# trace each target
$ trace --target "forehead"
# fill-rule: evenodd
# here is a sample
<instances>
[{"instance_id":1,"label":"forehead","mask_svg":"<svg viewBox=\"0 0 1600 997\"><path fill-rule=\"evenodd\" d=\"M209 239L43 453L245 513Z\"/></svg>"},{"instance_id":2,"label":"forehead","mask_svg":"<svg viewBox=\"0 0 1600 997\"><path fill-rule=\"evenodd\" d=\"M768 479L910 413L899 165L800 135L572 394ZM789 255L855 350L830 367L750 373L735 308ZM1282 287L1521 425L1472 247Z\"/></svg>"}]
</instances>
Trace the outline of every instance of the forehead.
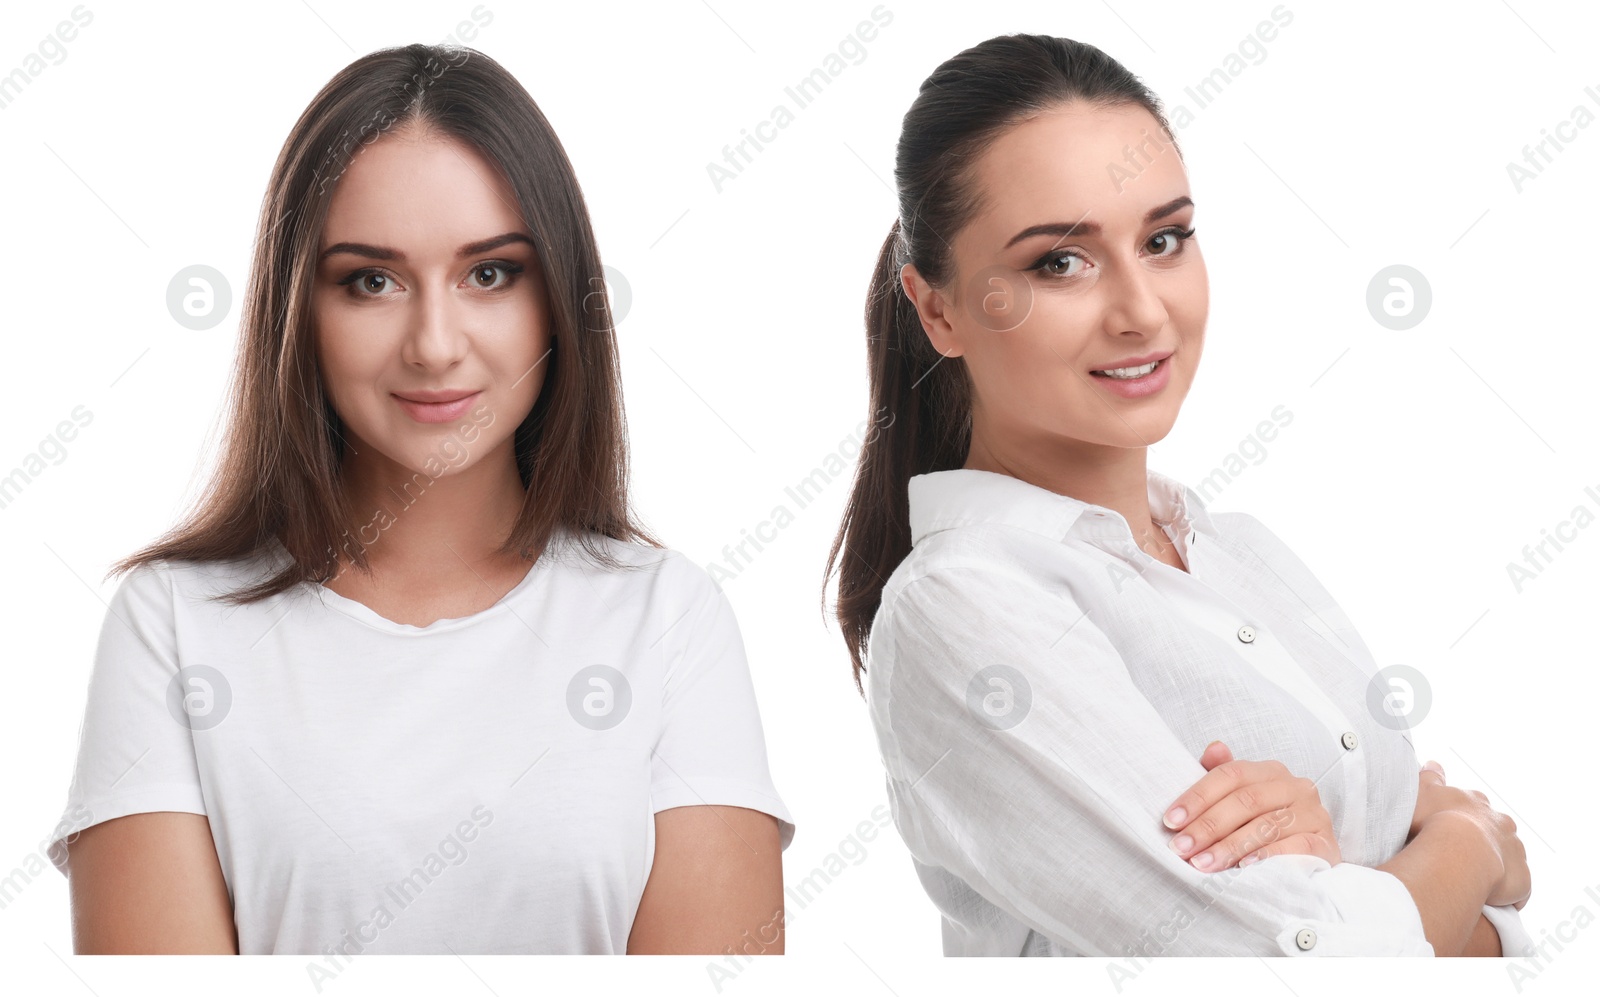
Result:
<instances>
[{"instance_id":1,"label":"forehead","mask_svg":"<svg viewBox=\"0 0 1600 997\"><path fill-rule=\"evenodd\" d=\"M1154 117L1141 106L1092 107L1078 103L1043 112L1003 130L974 164L974 179L983 195L984 207L971 226L988 237L1004 232L1002 243L1015 232L1042 221L1098 221L1110 234L1119 228L1138 228L1147 210L1189 192L1187 178L1177 152Z\"/></svg>"},{"instance_id":2,"label":"forehead","mask_svg":"<svg viewBox=\"0 0 1600 997\"><path fill-rule=\"evenodd\" d=\"M359 149L334 188L321 242L325 245L355 239L402 248L448 247L452 251L464 242L523 228L514 191L497 166L465 141L441 133L409 128L396 130Z\"/></svg>"}]
</instances>

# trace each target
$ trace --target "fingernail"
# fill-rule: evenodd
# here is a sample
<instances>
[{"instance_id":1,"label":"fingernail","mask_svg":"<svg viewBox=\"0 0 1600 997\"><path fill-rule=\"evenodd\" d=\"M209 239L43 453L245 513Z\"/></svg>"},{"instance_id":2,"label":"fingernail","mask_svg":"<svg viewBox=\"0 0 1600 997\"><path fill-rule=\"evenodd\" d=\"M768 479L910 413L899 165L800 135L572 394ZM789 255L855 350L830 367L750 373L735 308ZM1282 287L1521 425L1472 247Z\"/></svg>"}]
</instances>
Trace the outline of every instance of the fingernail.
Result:
<instances>
[{"instance_id":1,"label":"fingernail","mask_svg":"<svg viewBox=\"0 0 1600 997\"><path fill-rule=\"evenodd\" d=\"M1204 852L1190 860L1197 869L1203 870L1211 866L1214 860L1213 855L1208 852Z\"/></svg>"},{"instance_id":2,"label":"fingernail","mask_svg":"<svg viewBox=\"0 0 1600 997\"><path fill-rule=\"evenodd\" d=\"M1253 853L1243 858L1239 863L1241 867L1251 865L1258 861L1260 857L1259 854Z\"/></svg>"},{"instance_id":3,"label":"fingernail","mask_svg":"<svg viewBox=\"0 0 1600 997\"><path fill-rule=\"evenodd\" d=\"M1166 813L1164 820L1167 826L1175 829L1183 824L1187 815L1185 809L1181 807L1174 807Z\"/></svg>"},{"instance_id":4,"label":"fingernail","mask_svg":"<svg viewBox=\"0 0 1600 997\"><path fill-rule=\"evenodd\" d=\"M1187 852L1194 845L1194 840L1191 835L1183 834L1173 839L1169 842L1170 847L1175 851L1180 854Z\"/></svg>"}]
</instances>

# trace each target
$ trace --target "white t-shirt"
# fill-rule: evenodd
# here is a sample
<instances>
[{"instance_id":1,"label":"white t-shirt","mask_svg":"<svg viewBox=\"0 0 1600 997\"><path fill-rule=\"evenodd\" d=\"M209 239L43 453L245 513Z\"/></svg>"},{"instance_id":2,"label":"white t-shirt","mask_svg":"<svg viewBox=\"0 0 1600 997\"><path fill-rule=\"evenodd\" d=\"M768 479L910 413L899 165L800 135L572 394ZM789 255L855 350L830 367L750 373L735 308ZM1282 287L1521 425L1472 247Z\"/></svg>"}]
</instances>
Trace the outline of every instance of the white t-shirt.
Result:
<instances>
[{"instance_id":1,"label":"white t-shirt","mask_svg":"<svg viewBox=\"0 0 1600 997\"><path fill-rule=\"evenodd\" d=\"M628 567L608 570L572 547L550 548L503 599L480 613L419 627L389 621L366 606L312 582L236 608L207 598L258 578L288 554L276 544L255 560L141 566L123 577L100 633L68 809L52 841L51 857L65 873L66 849L52 842L87 826L132 813L178 811L207 815L233 906L241 953L311 953L324 979L360 953L622 953L654 858L654 814L674 806L729 805L764 811L781 822L785 849L795 829L769 775L764 738L741 636L728 601L703 570L678 553L601 538Z\"/></svg>"},{"instance_id":2,"label":"white t-shirt","mask_svg":"<svg viewBox=\"0 0 1600 997\"><path fill-rule=\"evenodd\" d=\"M869 640L867 698L885 765L892 815L942 920L947 955L1070 955L1130 958L1232 955L1432 955L1416 905L1401 880L1377 868L1404 847L1416 801L1419 767L1408 729L1413 719L1385 706L1386 677L1334 598L1283 542L1247 513L1209 514L1197 493L1171 478L1147 471L1149 505L1190 569L1183 572L1141 551L1121 514L1002 474L959 468L911 477L907 491L913 550L889 577ZM1312 855L1284 854L1217 872L1200 871L1168 847L1164 810L1206 773L1198 759L1212 740L1222 740L1239 760L1275 759L1315 783L1342 852L1338 866ZM1508 956L1532 954L1533 944L1515 907L1483 907Z\"/></svg>"}]
</instances>

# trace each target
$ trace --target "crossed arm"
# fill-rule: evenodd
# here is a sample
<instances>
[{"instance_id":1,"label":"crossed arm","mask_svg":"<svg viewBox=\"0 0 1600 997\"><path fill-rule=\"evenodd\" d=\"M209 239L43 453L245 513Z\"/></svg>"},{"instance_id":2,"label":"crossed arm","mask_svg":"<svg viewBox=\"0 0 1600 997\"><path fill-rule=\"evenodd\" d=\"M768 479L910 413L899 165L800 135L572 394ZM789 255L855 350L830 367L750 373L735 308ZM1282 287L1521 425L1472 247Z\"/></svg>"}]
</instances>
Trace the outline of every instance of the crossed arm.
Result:
<instances>
[{"instance_id":1,"label":"crossed arm","mask_svg":"<svg viewBox=\"0 0 1600 997\"><path fill-rule=\"evenodd\" d=\"M1484 904L1514 903L1520 910L1532 889L1524 853L1515 839L1514 822L1492 811L1482 794L1445 788L1442 768L1432 761L1419 774L1418 799L1406 847L1379 868L1401 880L1416 902L1427 939L1437 956L1503 956L1500 934L1482 911ZM1273 855L1294 853L1318 855L1334 866L1343 859L1313 781L1296 778L1279 762L1236 761L1225 744L1213 741L1199 759L1208 772L1176 800L1165 822L1174 832L1173 847L1187 860L1206 852L1214 858L1203 867L1217 871ZM1485 820L1497 826L1486 835Z\"/></svg>"}]
</instances>

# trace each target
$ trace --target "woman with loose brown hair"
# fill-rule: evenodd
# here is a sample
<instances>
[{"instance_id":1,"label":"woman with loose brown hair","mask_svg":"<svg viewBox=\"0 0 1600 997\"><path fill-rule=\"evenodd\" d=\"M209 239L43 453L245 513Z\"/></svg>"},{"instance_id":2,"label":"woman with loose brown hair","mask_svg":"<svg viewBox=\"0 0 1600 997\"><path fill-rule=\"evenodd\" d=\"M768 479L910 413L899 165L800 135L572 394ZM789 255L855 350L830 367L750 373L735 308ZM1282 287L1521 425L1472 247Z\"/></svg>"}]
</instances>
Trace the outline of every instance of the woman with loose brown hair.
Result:
<instances>
[{"instance_id":1,"label":"woman with loose brown hair","mask_svg":"<svg viewBox=\"0 0 1600 997\"><path fill-rule=\"evenodd\" d=\"M1036 34L994 37L952 57L926 78L902 123L895 168L899 215L881 249L866 305L870 410L894 416L864 447L827 572L839 571L837 617L880 744L893 818L941 915L946 954L1130 956L1112 978L1154 955L1514 954L1532 947L1518 915L1532 884L1513 821L1417 764L1404 711L1390 710L1389 681L1326 589L1280 539L1247 513L1209 513L1193 490L1146 467L1147 447L1169 433L1200 363L1209 291L1183 159L1157 97L1127 69L1091 44Z\"/></svg>"},{"instance_id":2,"label":"woman with loose brown hair","mask_svg":"<svg viewBox=\"0 0 1600 997\"><path fill-rule=\"evenodd\" d=\"M629 510L627 446L613 318L585 202L562 145L532 98L501 65L476 50L411 44L363 56L335 75L296 121L272 172L252 262L223 449L210 485L184 523L113 567L124 576L101 629L74 780L51 856L70 880L77 952L303 952L319 985L362 953L782 952L781 856L794 827L771 781L749 670L731 607L703 570L647 533Z\"/></svg>"}]
</instances>

